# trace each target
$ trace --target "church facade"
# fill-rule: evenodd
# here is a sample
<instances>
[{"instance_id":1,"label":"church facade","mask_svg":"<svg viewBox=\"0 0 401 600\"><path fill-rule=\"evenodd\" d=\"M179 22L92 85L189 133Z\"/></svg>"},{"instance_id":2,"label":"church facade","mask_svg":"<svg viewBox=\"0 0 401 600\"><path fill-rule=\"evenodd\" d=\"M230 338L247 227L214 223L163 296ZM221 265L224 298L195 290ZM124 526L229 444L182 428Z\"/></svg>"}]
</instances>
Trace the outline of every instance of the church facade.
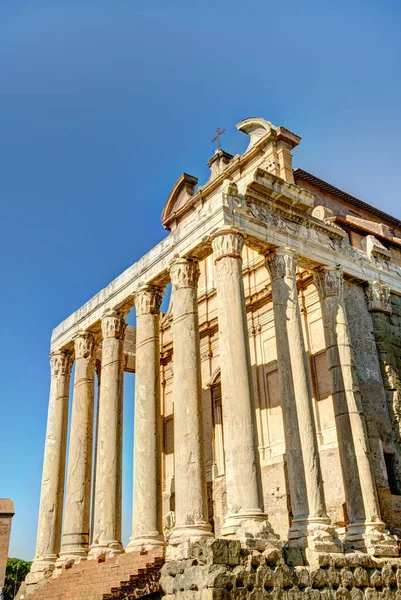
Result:
<instances>
[{"instance_id":1,"label":"church facade","mask_svg":"<svg viewBox=\"0 0 401 600\"><path fill-rule=\"evenodd\" d=\"M216 538L256 552L286 552L286 564L307 566L316 555L344 556L355 553L398 563L401 505L401 221L292 165L292 151L301 141L297 135L260 118L248 118L236 126L250 138L245 154L234 156L219 148L208 162L211 172L208 182L198 187L196 176L181 174L170 193L162 213L162 223L170 233L165 239L54 330L51 342L51 383L36 555L27 584L28 595L45 579L82 560L106 561L118 555L159 550L169 559L183 558L189 544L213 544ZM134 493L131 540L125 549L121 541L122 408L124 371L135 372ZM75 363L72 414L68 415L71 368ZM161 298L168 287L171 292L168 312L160 313ZM135 307L136 328L126 326L126 314ZM70 418L68 467L66 471L67 429Z\"/></svg>"}]
</instances>

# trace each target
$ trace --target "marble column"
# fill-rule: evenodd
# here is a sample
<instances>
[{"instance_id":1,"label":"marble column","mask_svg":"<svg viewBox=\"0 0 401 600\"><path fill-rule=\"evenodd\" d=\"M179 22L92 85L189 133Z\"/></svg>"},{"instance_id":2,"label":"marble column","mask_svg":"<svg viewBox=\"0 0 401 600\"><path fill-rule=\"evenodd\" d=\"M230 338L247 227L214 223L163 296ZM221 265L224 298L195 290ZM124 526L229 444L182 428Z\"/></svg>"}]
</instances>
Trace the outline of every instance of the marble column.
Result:
<instances>
[{"instance_id":1,"label":"marble column","mask_svg":"<svg viewBox=\"0 0 401 600\"><path fill-rule=\"evenodd\" d=\"M37 538L36 552L31 571L27 579L28 584L34 584L50 571L54 569L54 564L58 556L60 549L66 456L70 376L72 364L72 353L68 350L55 352L50 355L51 379L45 447L40 503Z\"/></svg>"},{"instance_id":2,"label":"marble column","mask_svg":"<svg viewBox=\"0 0 401 600\"><path fill-rule=\"evenodd\" d=\"M208 521L208 512L205 462L201 378L200 345L197 298L197 285L199 274L199 267L197 261L189 259L177 259L170 267L172 287L173 317L173 347L174 373L173 386L174 414L175 518L175 524L168 544L176 544L186 541L212 536L211 527Z\"/></svg>"},{"instance_id":3,"label":"marble column","mask_svg":"<svg viewBox=\"0 0 401 600\"><path fill-rule=\"evenodd\" d=\"M381 519L375 483L372 472L366 427L359 389L359 384L355 367L343 296L343 275L341 270L334 267L321 269L315 275L315 281L320 295L328 362L331 380L339 452L349 520L346 537L344 543L351 547L364 549L373 554L380 555L398 555L397 545L394 536L389 536Z\"/></svg>"},{"instance_id":4,"label":"marble column","mask_svg":"<svg viewBox=\"0 0 401 600\"><path fill-rule=\"evenodd\" d=\"M65 505L62 547L58 563L63 563L67 560L73 559L78 560L87 558L89 545L90 503L91 493L93 428L94 410L94 385L96 341L92 333L81 332L74 341L75 347L75 369L72 414L71 418L66 497Z\"/></svg>"},{"instance_id":5,"label":"marble column","mask_svg":"<svg viewBox=\"0 0 401 600\"><path fill-rule=\"evenodd\" d=\"M222 529L222 536L234 536L240 538L254 537L262 540L270 536L270 527L263 509L263 503L256 423L245 300L242 270L242 251L244 240L240 233L230 230L217 232L212 239L213 254L215 263L215 279L217 294L223 421L224 425L224 442L226 465L227 513Z\"/></svg>"},{"instance_id":6,"label":"marble column","mask_svg":"<svg viewBox=\"0 0 401 600\"><path fill-rule=\"evenodd\" d=\"M122 552L121 535L121 513L122 491L121 487L122 449L122 422L124 345L125 317L123 313L118 311L108 311L101 320L102 336L102 352L101 379L99 403L95 498L94 505L94 526L93 539L88 558L97 558L102 555L111 556Z\"/></svg>"},{"instance_id":7,"label":"marble column","mask_svg":"<svg viewBox=\"0 0 401 600\"><path fill-rule=\"evenodd\" d=\"M161 441L160 357L160 334L159 327L162 292L159 288L152 286L144 286L135 294L136 318L136 360L135 393L134 452L134 477L132 535L126 551L149 550L165 545L162 533L162 521L161 456L162 452Z\"/></svg>"},{"instance_id":8,"label":"marble column","mask_svg":"<svg viewBox=\"0 0 401 600\"><path fill-rule=\"evenodd\" d=\"M290 249L286 248L271 253L267 256L266 263L271 279L278 363L286 448L286 456L293 518L289 532L289 545L307 547L314 550L328 552L337 552L343 548L327 515L319 456L316 429L313 410L312 389L309 367L306 355L296 281L296 257Z\"/></svg>"}]
</instances>

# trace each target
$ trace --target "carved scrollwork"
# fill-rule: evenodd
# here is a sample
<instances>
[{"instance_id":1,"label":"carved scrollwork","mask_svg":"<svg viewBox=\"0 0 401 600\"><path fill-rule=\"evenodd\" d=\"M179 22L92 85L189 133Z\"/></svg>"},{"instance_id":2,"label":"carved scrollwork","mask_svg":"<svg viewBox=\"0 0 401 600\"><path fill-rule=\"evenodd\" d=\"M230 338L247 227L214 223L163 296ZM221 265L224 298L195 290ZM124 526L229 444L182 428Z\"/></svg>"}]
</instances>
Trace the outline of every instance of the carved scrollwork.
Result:
<instances>
[{"instance_id":1,"label":"carved scrollwork","mask_svg":"<svg viewBox=\"0 0 401 600\"><path fill-rule=\"evenodd\" d=\"M75 359L86 358L92 358L95 356L96 346L96 341L95 337L92 333L86 332L82 332L77 335L74 341L75 353Z\"/></svg>"},{"instance_id":2,"label":"carved scrollwork","mask_svg":"<svg viewBox=\"0 0 401 600\"><path fill-rule=\"evenodd\" d=\"M266 265L269 271L272 280L275 279L287 277L295 278L296 274L296 259L293 252L289 249L283 249L270 253L266 258Z\"/></svg>"},{"instance_id":3,"label":"carved scrollwork","mask_svg":"<svg viewBox=\"0 0 401 600\"><path fill-rule=\"evenodd\" d=\"M159 314L162 300L162 290L155 286L144 286L136 291L135 298L136 314L141 316L150 314L154 315Z\"/></svg>"},{"instance_id":4,"label":"carved scrollwork","mask_svg":"<svg viewBox=\"0 0 401 600\"><path fill-rule=\"evenodd\" d=\"M367 298L368 302L368 307L370 311L378 311L388 313L392 312L390 292L389 286L379 281L373 281L369 283L366 289Z\"/></svg>"},{"instance_id":5,"label":"carved scrollwork","mask_svg":"<svg viewBox=\"0 0 401 600\"><path fill-rule=\"evenodd\" d=\"M125 329L126 327L125 316L123 312L119 311L111 311L104 314L101 320L101 324L102 332L103 339L110 338L115 338L121 340L124 338Z\"/></svg>"},{"instance_id":6,"label":"carved scrollwork","mask_svg":"<svg viewBox=\"0 0 401 600\"><path fill-rule=\"evenodd\" d=\"M196 288L200 272L198 262L194 259L188 259L182 258L176 260L170 267L169 272L173 289L186 288L184 287Z\"/></svg>"},{"instance_id":7,"label":"carved scrollwork","mask_svg":"<svg viewBox=\"0 0 401 600\"><path fill-rule=\"evenodd\" d=\"M343 274L342 269L335 267L331 268L326 268L315 272L314 279L320 296L323 298L334 296L343 296Z\"/></svg>"},{"instance_id":8,"label":"carved scrollwork","mask_svg":"<svg viewBox=\"0 0 401 600\"><path fill-rule=\"evenodd\" d=\"M242 258L242 250L244 243L244 238L239 232L233 231L223 231L216 233L212 240L212 245L215 262L216 262L225 257L232 257L240 259Z\"/></svg>"},{"instance_id":9,"label":"carved scrollwork","mask_svg":"<svg viewBox=\"0 0 401 600\"><path fill-rule=\"evenodd\" d=\"M68 350L62 350L60 351L51 353L50 356L51 376L54 377L65 376L70 374L73 362L72 356L72 352Z\"/></svg>"}]
</instances>

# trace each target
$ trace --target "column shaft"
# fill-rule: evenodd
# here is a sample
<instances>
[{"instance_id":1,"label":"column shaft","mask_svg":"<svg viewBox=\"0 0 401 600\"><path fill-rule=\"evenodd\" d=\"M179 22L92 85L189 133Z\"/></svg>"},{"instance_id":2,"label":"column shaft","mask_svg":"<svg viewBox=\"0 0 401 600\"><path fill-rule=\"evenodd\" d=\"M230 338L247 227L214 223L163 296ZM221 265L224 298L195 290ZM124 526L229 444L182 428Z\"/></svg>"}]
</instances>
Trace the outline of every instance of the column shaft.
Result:
<instances>
[{"instance_id":1,"label":"column shaft","mask_svg":"<svg viewBox=\"0 0 401 600\"><path fill-rule=\"evenodd\" d=\"M90 558L96 558L100 555L113 555L122 552L121 537L121 504L122 428L123 376L124 341L125 323L124 314L115 311L106 314L102 319L102 359L98 422L98 440L96 468L95 507L93 542L89 554Z\"/></svg>"},{"instance_id":2,"label":"column shaft","mask_svg":"<svg viewBox=\"0 0 401 600\"><path fill-rule=\"evenodd\" d=\"M330 520L327 516L319 458L317 438L313 410L310 375L304 342L296 281L296 258L290 249L283 249L270 254L266 262L271 278L277 352L286 445L286 456L289 478L292 514L293 518L289 534L289 542L295 545L306 546L322 551L337 551L341 546L337 540L337 547L333 539L334 528L330 526Z\"/></svg>"},{"instance_id":3,"label":"column shaft","mask_svg":"<svg viewBox=\"0 0 401 600\"><path fill-rule=\"evenodd\" d=\"M359 384L355 368L343 296L343 276L341 270L335 268L320 270L316 275L316 283L320 294L328 362L330 372L339 451L349 519L348 532L345 542L352 546L366 548L369 552L387 555L398 554L395 542L384 531L384 524L381 520L375 484L370 463L370 453L364 415L359 390Z\"/></svg>"},{"instance_id":4,"label":"column shaft","mask_svg":"<svg viewBox=\"0 0 401 600\"><path fill-rule=\"evenodd\" d=\"M37 538L36 553L28 583L36 583L40 578L39 572L54 568L54 564L60 550L65 470L70 376L72 361L70 351L61 351L50 354L51 372L51 381L46 436L40 504Z\"/></svg>"},{"instance_id":5,"label":"column shaft","mask_svg":"<svg viewBox=\"0 0 401 600\"><path fill-rule=\"evenodd\" d=\"M89 544L90 503L91 491L92 465L93 422L94 414L94 389L95 353L96 343L93 335L89 333L81 333L75 340L75 368L74 387L70 435L66 499L62 548L59 559L60 563L72 558L86 558Z\"/></svg>"},{"instance_id":6,"label":"column shaft","mask_svg":"<svg viewBox=\"0 0 401 600\"><path fill-rule=\"evenodd\" d=\"M175 526L168 543L175 544L185 540L211 536L211 528L208 522L208 514L203 425L203 412L201 388L200 340L199 335L197 296L197 283L199 275L199 268L196 261L188 259L177 259L171 267L170 274L172 283L173 317L174 378L173 385L174 411L174 422L175 506Z\"/></svg>"},{"instance_id":7,"label":"column shaft","mask_svg":"<svg viewBox=\"0 0 401 600\"><path fill-rule=\"evenodd\" d=\"M132 535L127 550L147 550L164 545L162 530L161 449L160 364L160 345L159 332L161 289L150 286L146 286L138 291L135 297L136 313L136 365L135 388L134 462L134 477Z\"/></svg>"},{"instance_id":8,"label":"column shaft","mask_svg":"<svg viewBox=\"0 0 401 600\"><path fill-rule=\"evenodd\" d=\"M263 509L260 466L258 450L255 408L252 380L248 332L242 270L242 257L243 237L235 231L220 231L212 240L215 263L218 315L224 435L224 443L226 463L226 482L228 510L222 530L223 535L240 537L252 531L257 537L263 537L271 531Z\"/></svg>"}]
</instances>

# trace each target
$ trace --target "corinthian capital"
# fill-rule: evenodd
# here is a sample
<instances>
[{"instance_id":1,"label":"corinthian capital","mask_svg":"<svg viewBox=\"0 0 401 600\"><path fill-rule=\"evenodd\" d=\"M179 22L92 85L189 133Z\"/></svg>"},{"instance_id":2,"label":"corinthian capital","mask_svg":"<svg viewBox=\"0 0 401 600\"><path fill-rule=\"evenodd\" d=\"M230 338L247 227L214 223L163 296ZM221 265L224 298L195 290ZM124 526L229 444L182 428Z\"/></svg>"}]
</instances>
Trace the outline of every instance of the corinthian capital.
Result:
<instances>
[{"instance_id":1,"label":"corinthian capital","mask_svg":"<svg viewBox=\"0 0 401 600\"><path fill-rule=\"evenodd\" d=\"M297 264L295 256L292 250L287 248L279 250L270 253L266 258L266 266L270 274L271 280L287 277L295 278L296 274L296 264Z\"/></svg>"},{"instance_id":2,"label":"corinthian capital","mask_svg":"<svg viewBox=\"0 0 401 600\"><path fill-rule=\"evenodd\" d=\"M60 350L62 351L52 352L50 355L51 377L65 376L70 374L73 362L72 357L72 352L68 350Z\"/></svg>"},{"instance_id":3,"label":"corinthian capital","mask_svg":"<svg viewBox=\"0 0 401 600\"><path fill-rule=\"evenodd\" d=\"M102 334L103 339L110 338L115 338L121 340L124 338L124 334L126 326L124 313L120 311L109 311L104 314L101 320L101 324Z\"/></svg>"},{"instance_id":4,"label":"corinthian capital","mask_svg":"<svg viewBox=\"0 0 401 600\"><path fill-rule=\"evenodd\" d=\"M88 332L80 332L77 336L74 341L75 351L75 359L86 358L90 359L94 358L95 354L96 346L96 340L93 334Z\"/></svg>"},{"instance_id":5,"label":"corinthian capital","mask_svg":"<svg viewBox=\"0 0 401 600\"><path fill-rule=\"evenodd\" d=\"M314 277L316 286L321 297L322 298L333 296L343 296L343 274L342 269L334 267L329 267L315 272Z\"/></svg>"},{"instance_id":6,"label":"corinthian capital","mask_svg":"<svg viewBox=\"0 0 401 600\"><path fill-rule=\"evenodd\" d=\"M136 312L137 316L140 315L147 315L149 314L154 315L159 314L162 297L162 290L155 286L151 286L150 285L139 288L135 295L135 300Z\"/></svg>"},{"instance_id":7,"label":"corinthian capital","mask_svg":"<svg viewBox=\"0 0 401 600\"><path fill-rule=\"evenodd\" d=\"M389 286L379 281L371 281L366 290L367 297L368 303L368 307L370 311L378 311L387 313L391 313L392 311L390 296L390 290Z\"/></svg>"},{"instance_id":8,"label":"corinthian capital","mask_svg":"<svg viewBox=\"0 0 401 600\"><path fill-rule=\"evenodd\" d=\"M174 261L169 270L173 288L176 289L188 287L192 288L196 288L199 276L199 266L197 260L181 258Z\"/></svg>"},{"instance_id":9,"label":"corinthian capital","mask_svg":"<svg viewBox=\"0 0 401 600\"><path fill-rule=\"evenodd\" d=\"M216 233L212 239L212 245L215 262L216 262L225 257L232 257L240 259L242 258L242 250L244 243L244 237L238 232L229 230L224 232L224 230Z\"/></svg>"}]
</instances>

